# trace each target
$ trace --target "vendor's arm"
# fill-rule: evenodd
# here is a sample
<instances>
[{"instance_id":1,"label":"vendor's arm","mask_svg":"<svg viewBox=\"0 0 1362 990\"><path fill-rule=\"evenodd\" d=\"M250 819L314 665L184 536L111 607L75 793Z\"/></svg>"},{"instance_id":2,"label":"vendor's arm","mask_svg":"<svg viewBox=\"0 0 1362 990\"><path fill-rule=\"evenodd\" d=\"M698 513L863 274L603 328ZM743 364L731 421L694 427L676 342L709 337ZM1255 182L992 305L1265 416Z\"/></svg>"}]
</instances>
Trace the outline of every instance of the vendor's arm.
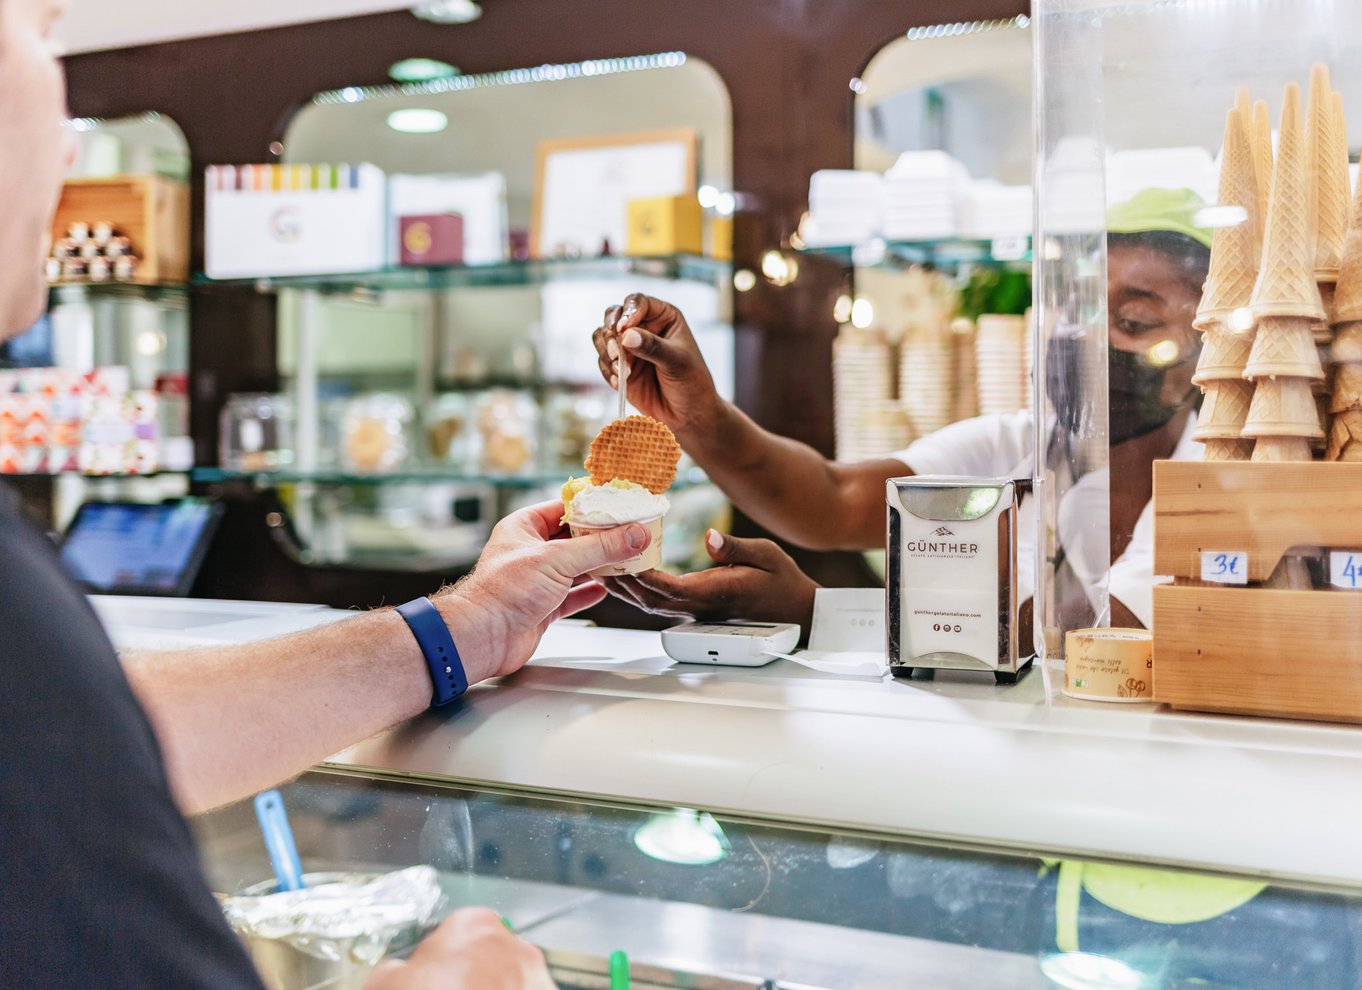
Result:
<instances>
[{"instance_id":1,"label":"vendor's arm","mask_svg":"<svg viewBox=\"0 0 1362 990\"><path fill-rule=\"evenodd\" d=\"M384 609L317 629L258 643L183 652L134 654L124 659L125 670L156 731L175 798L185 813L199 812L268 788L342 749L428 708L433 690L428 669L411 631L396 611ZM578 580L587 570L637 555L650 538L644 526L632 525L577 538L559 539L561 504L555 501L517 512L497 525L473 575L432 598L458 646L470 683L513 672L527 661L550 621L595 604L606 594L600 584Z\"/></svg>"},{"instance_id":2,"label":"vendor's arm","mask_svg":"<svg viewBox=\"0 0 1362 990\"><path fill-rule=\"evenodd\" d=\"M621 306L611 307L593 336L603 377L615 387L616 359L622 344L629 361L628 394L636 409L669 425L683 448L740 509L770 531L797 544L814 549L863 549L883 546L885 526L884 480L912 473L899 460L885 459L849 464L833 463L805 444L768 432L719 395L684 317L673 305L645 295L630 295Z\"/></svg>"},{"instance_id":3,"label":"vendor's arm","mask_svg":"<svg viewBox=\"0 0 1362 990\"><path fill-rule=\"evenodd\" d=\"M717 621L733 619L800 624L802 641L808 638L817 586L778 545L768 540L736 538L711 529L706 536L706 551L719 566L680 576L656 570L604 580L610 593L646 611L668 616Z\"/></svg>"}]
</instances>

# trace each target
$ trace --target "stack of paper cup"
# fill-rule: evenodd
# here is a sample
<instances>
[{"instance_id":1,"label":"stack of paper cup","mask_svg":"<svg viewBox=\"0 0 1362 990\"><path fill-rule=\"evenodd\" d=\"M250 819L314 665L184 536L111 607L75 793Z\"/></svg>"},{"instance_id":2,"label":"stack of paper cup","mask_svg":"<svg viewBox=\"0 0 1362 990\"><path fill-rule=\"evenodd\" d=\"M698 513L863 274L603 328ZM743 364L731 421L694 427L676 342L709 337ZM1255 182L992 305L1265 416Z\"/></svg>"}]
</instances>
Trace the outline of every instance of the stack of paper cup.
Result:
<instances>
[{"instance_id":1,"label":"stack of paper cup","mask_svg":"<svg viewBox=\"0 0 1362 990\"><path fill-rule=\"evenodd\" d=\"M834 246L855 245L880 235L883 212L883 179L878 173L860 170L828 170L815 171L810 178L809 205L809 221L803 229L804 240L811 246Z\"/></svg>"},{"instance_id":2,"label":"stack of paper cup","mask_svg":"<svg viewBox=\"0 0 1362 990\"><path fill-rule=\"evenodd\" d=\"M857 444L851 451L852 456L844 459L851 461L858 460L879 459L903 450L915 439L915 432L910 417L899 402L890 400L864 409L861 414L861 427L858 433Z\"/></svg>"},{"instance_id":3,"label":"stack of paper cup","mask_svg":"<svg viewBox=\"0 0 1362 990\"><path fill-rule=\"evenodd\" d=\"M955 377L955 394L953 408L953 420L958 421L973 418L979 414L979 405L976 358L976 327L973 321L962 317L951 322L950 333Z\"/></svg>"},{"instance_id":4,"label":"stack of paper cup","mask_svg":"<svg viewBox=\"0 0 1362 990\"><path fill-rule=\"evenodd\" d=\"M909 329L900 345L899 368L899 395L904 410L910 419L916 435L925 435L942 428L954 419L956 363L952 338L948 331L933 327Z\"/></svg>"},{"instance_id":5,"label":"stack of paper cup","mask_svg":"<svg viewBox=\"0 0 1362 990\"><path fill-rule=\"evenodd\" d=\"M1028 407L1028 343L1027 322L1024 316L1002 315L983 315L977 320L976 339L976 361L980 413L985 415L1011 413Z\"/></svg>"},{"instance_id":6,"label":"stack of paper cup","mask_svg":"<svg viewBox=\"0 0 1362 990\"><path fill-rule=\"evenodd\" d=\"M885 175L883 233L887 239L909 241L959 237L961 206L970 189L970 178L963 164L942 150L903 152Z\"/></svg>"},{"instance_id":7,"label":"stack of paper cup","mask_svg":"<svg viewBox=\"0 0 1362 990\"><path fill-rule=\"evenodd\" d=\"M835 452L839 460L852 461L865 458L863 434L871 412L878 415L893 398L892 355L890 346L881 333L845 329L834 341L833 361Z\"/></svg>"}]
</instances>

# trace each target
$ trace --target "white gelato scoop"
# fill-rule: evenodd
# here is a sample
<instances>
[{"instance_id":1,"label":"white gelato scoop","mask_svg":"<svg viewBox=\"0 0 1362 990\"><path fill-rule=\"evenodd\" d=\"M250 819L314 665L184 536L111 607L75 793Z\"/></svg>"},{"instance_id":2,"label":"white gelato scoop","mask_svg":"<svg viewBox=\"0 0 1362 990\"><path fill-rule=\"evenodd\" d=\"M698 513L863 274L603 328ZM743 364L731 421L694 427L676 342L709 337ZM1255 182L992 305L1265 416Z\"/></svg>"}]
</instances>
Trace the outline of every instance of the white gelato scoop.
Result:
<instances>
[{"instance_id":1,"label":"white gelato scoop","mask_svg":"<svg viewBox=\"0 0 1362 990\"><path fill-rule=\"evenodd\" d=\"M563 488L565 520L571 526L601 527L654 519L666 513L671 505L664 495L655 495L642 486L630 482L615 480L602 485L591 484L587 479L572 479Z\"/></svg>"}]
</instances>

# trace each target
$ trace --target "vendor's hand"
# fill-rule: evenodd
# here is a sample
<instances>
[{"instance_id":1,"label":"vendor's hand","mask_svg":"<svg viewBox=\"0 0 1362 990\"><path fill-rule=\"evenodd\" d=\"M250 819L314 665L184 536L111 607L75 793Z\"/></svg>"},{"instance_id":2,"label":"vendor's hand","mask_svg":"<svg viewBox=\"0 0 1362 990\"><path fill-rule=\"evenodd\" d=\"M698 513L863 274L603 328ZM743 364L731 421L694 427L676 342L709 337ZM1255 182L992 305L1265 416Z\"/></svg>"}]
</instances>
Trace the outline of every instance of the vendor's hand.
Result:
<instances>
[{"instance_id":1,"label":"vendor's hand","mask_svg":"<svg viewBox=\"0 0 1362 990\"><path fill-rule=\"evenodd\" d=\"M591 336L598 353L598 363L603 378L614 388L618 388L617 361L622 344L629 363L627 387L629 401L643 413L664 423L679 435L711 424L722 401L715 390L715 385L683 314L675 306L644 294L630 294L622 304L606 309L602 324Z\"/></svg>"},{"instance_id":2,"label":"vendor's hand","mask_svg":"<svg viewBox=\"0 0 1362 990\"><path fill-rule=\"evenodd\" d=\"M721 620L734 619L797 623L802 627L801 642L808 636L817 586L778 545L766 539L741 539L710 530L706 537L706 552L721 566L680 576L656 570L602 580L610 593L648 612L697 620Z\"/></svg>"},{"instance_id":3,"label":"vendor's hand","mask_svg":"<svg viewBox=\"0 0 1362 990\"><path fill-rule=\"evenodd\" d=\"M464 908L454 912L421 942L408 960L388 960L378 967L365 985L365 990L555 990L541 950L508 931L495 912L485 908Z\"/></svg>"},{"instance_id":4,"label":"vendor's hand","mask_svg":"<svg viewBox=\"0 0 1362 990\"><path fill-rule=\"evenodd\" d=\"M561 521L563 504L555 499L512 513L496 525L471 575L433 598L462 653L470 682L514 672L529 659L550 622L597 604L605 595L605 589L594 581L582 577L587 571L634 557L646 548L651 538L647 528L636 523L573 538Z\"/></svg>"}]
</instances>

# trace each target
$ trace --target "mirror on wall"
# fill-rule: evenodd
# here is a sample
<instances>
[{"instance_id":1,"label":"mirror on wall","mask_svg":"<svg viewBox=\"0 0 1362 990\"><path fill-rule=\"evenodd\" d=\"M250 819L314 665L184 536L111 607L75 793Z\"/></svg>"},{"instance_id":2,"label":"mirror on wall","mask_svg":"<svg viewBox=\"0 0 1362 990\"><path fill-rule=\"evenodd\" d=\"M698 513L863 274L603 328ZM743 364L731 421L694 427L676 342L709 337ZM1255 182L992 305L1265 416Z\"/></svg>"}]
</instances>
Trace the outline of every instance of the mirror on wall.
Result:
<instances>
[{"instance_id":1,"label":"mirror on wall","mask_svg":"<svg viewBox=\"0 0 1362 990\"><path fill-rule=\"evenodd\" d=\"M154 174L186 182L190 173L190 152L184 133L172 118L156 111L120 118L77 118L70 122L77 135L78 150L76 159L69 174L71 178L100 178L123 174Z\"/></svg>"},{"instance_id":2,"label":"mirror on wall","mask_svg":"<svg viewBox=\"0 0 1362 990\"><path fill-rule=\"evenodd\" d=\"M1022 186L1030 181L1033 150L1031 100L1032 62L1031 32L1024 21L1015 19L985 30L938 36L915 33L895 39L874 55L860 79L855 100L855 168L886 172L903 152L941 150L960 162L972 178Z\"/></svg>"},{"instance_id":3,"label":"mirror on wall","mask_svg":"<svg viewBox=\"0 0 1362 990\"><path fill-rule=\"evenodd\" d=\"M717 190L731 189L732 130L730 101L722 80L709 65L678 53L562 66L375 88L350 88L320 95L296 115L282 140L285 163L373 162L389 176L390 204L400 195L417 213L444 194L463 204L463 234L470 253L487 209L497 213L497 238L511 240L501 256L523 254L534 205L538 146L543 141L588 143L648 132L690 130L698 134L698 183ZM706 352L731 393L731 340L726 331L727 285L718 281L611 275L592 269L555 278L509 276L506 284L387 291L363 302L414 314L396 346L431 356L436 385L472 386L482 382L599 384L589 337L605 306L632 291L650 291L686 306L693 326L719 335ZM335 297L322 300L321 321L337 335L336 347L325 347L333 374L361 378L373 364L367 348L360 345L365 308ZM281 369L295 362L297 305L281 300ZM434 331L434 341L419 341L424 326ZM577 245L578 249L595 254L595 245ZM451 192L431 191L438 182Z\"/></svg>"},{"instance_id":4,"label":"mirror on wall","mask_svg":"<svg viewBox=\"0 0 1362 990\"><path fill-rule=\"evenodd\" d=\"M389 218L387 270L371 280L308 280L278 288L277 364L295 424L292 468L337 481L317 499L296 498L290 508L314 561L384 560L386 566L453 565L472 560L495 519L528 492L549 493L582 467L589 439L614 415L614 396L601 378L591 337L606 308L633 292L650 292L684 309L722 393L733 394L734 365L727 266L691 246L640 262L626 262L624 237L588 237L530 252L530 233L547 208L536 188L547 183L541 144L583 152L685 138L688 205L712 221L723 192L731 192L732 128L728 90L711 66L676 52L377 87L353 87L320 94L297 112L280 141L285 165L372 163L384 172ZM671 563L686 566L700 550L706 526L721 522L726 502L704 485L676 491L664 551ZM418 222L430 228L456 215L457 260L413 260L405 231ZM638 165L608 156L589 178L620 202L637 197ZM389 475L384 484L365 488L347 484L356 475Z\"/></svg>"},{"instance_id":5,"label":"mirror on wall","mask_svg":"<svg viewBox=\"0 0 1362 990\"><path fill-rule=\"evenodd\" d=\"M1029 332L1032 126L1032 36L1026 16L1006 21L915 27L879 50L851 86L855 94L854 172L815 174L810 188L811 227L825 243L850 245L854 288L836 302L834 315L840 326L833 368L836 451L843 460L884 457L951 423L985 413L1015 413L1031 403Z\"/></svg>"},{"instance_id":6,"label":"mirror on wall","mask_svg":"<svg viewBox=\"0 0 1362 990\"><path fill-rule=\"evenodd\" d=\"M169 371L183 372L188 366L188 306L181 287L119 285L111 278L101 283L70 280L62 273L50 291L48 310L31 331L0 345L0 368L58 366L86 369L100 365L128 366L133 388L153 388L158 377ZM154 177L185 183L190 173L190 150L183 132L172 119L160 113L150 112L121 118L77 118L69 122L77 137L77 155L68 175L69 180L108 179L120 176ZM91 223L112 219L103 215L84 218ZM181 256L188 251L187 233Z\"/></svg>"}]
</instances>

